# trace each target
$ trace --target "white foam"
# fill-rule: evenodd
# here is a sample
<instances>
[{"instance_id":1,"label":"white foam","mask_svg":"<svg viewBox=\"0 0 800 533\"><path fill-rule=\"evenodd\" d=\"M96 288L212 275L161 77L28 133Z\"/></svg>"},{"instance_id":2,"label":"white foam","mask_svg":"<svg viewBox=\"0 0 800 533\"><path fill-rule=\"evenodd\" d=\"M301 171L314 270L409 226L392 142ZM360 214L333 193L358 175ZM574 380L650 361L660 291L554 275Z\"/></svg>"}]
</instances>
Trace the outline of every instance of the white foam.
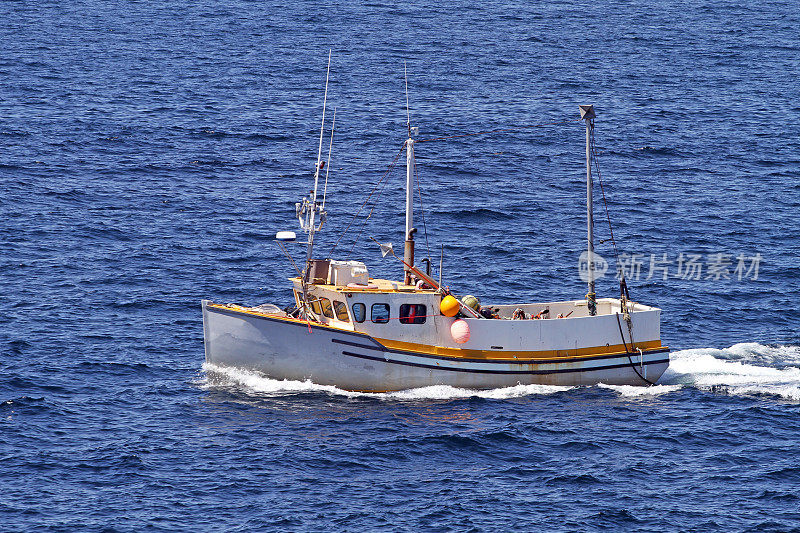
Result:
<instances>
[{"instance_id":1,"label":"white foam","mask_svg":"<svg viewBox=\"0 0 800 533\"><path fill-rule=\"evenodd\" d=\"M721 389L730 394L744 395L755 394L770 394L793 400L800 400L800 368L791 365L800 364L800 347L792 346L767 346L756 343L740 343L725 349L704 348L683 350L671 353L671 364L660 381L664 384L677 384L690 385L705 389Z\"/></svg>"},{"instance_id":2,"label":"white foam","mask_svg":"<svg viewBox=\"0 0 800 533\"><path fill-rule=\"evenodd\" d=\"M271 395L294 394L302 392L322 392L333 395L390 399L395 400L440 400L478 397L490 399L506 399L539 394L550 394L567 390L574 387L539 385L517 385L509 387L486 390L476 390L439 385L386 393L363 393L344 390L334 386L316 384L308 380L302 381L272 379L248 370L204 363L202 368L206 373L206 380L201 384L205 387L226 386L236 386L244 388L248 392Z\"/></svg>"},{"instance_id":3,"label":"white foam","mask_svg":"<svg viewBox=\"0 0 800 533\"><path fill-rule=\"evenodd\" d=\"M623 385L613 385L599 384L599 387L613 390L625 397L651 397L673 392L682 388L682 385L667 385L661 384L647 387L643 386Z\"/></svg>"},{"instance_id":4,"label":"white foam","mask_svg":"<svg viewBox=\"0 0 800 533\"><path fill-rule=\"evenodd\" d=\"M550 394L568 390L574 387L564 386L534 385L520 385L486 390L479 390L460 388L444 385L439 385L382 394L384 397L395 399L452 399L478 397L490 399L506 399L541 394Z\"/></svg>"},{"instance_id":5,"label":"white foam","mask_svg":"<svg viewBox=\"0 0 800 533\"><path fill-rule=\"evenodd\" d=\"M206 374L205 387L228 386L232 385L241 387L250 392L272 395L291 394L303 392L325 392L329 394L337 394L354 397L364 394L344 390L336 387L316 384L308 380L303 381L291 380L279 380L268 378L258 373L243 369L204 363L202 367Z\"/></svg>"}]
</instances>

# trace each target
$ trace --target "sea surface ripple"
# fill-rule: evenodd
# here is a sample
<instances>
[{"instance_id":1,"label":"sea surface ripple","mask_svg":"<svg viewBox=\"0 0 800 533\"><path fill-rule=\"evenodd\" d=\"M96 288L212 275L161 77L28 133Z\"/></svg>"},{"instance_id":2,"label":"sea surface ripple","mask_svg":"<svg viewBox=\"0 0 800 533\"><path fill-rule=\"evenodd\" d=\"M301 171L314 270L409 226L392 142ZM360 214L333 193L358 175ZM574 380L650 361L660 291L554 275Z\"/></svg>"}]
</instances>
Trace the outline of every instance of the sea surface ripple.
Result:
<instances>
[{"instance_id":1,"label":"sea surface ripple","mask_svg":"<svg viewBox=\"0 0 800 533\"><path fill-rule=\"evenodd\" d=\"M800 531L800 239L800 106L797 99L800 13L795 2L571 2L427 3L223 1L101 2L0 2L0 268L0 517L3 531L497 530ZM516 386L487 392L437 387L383 394L359 394L305 382L277 381L239 369L205 366L199 301L288 304L291 266L271 240L276 230L295 229L294 204L312 187L328 48L332 53L328 109L336 108L336 129L327 194L329 219L317 249L327 253L401 148L407 133L403 65L407 61L411 120L421 140L498 129L514 131L418 144L420 255L437 258L444 244L444 282L460 294L477 294L484 302L543 301L584 296L576 265L585 238L584 133L577 104L594 103L599 166L620 252L642 259L640 276L629 276L633 299L662 308L662 339L673 348L671 367L655 388ZM367 208L336 248L333 258L365 260L374 276L397 276L397 265L381 259L371 240L402 242L405 170L394 168ZM729 278L676 276L680 254L708 259L719 252L731 258ZM598 286L600 297L616 294L611 242L597 247L612 268ZM736 275L737 257L759 255L759 271ZM610 238L598 193L597 241ZM667 280L649 266L664 253L670 262Z\"/></svg>"}]
</instances>

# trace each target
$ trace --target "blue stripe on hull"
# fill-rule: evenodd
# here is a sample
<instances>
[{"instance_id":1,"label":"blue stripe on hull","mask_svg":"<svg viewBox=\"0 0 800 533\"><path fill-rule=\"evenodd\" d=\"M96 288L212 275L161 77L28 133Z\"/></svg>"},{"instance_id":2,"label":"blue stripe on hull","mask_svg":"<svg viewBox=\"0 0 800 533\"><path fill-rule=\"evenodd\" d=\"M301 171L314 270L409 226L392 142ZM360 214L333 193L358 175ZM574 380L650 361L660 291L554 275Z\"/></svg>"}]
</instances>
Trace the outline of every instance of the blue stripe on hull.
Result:
<instances>
[{"instance_id":1,"label":"blue stripe on hull","mask_svg":"<svg viewBox=\"0 0 800 533\"><path fill-rule=\"evenodd\" d=\"M436 365L389 359L384 357L374 356L347 351L342 351L342 354L353 357L395 364L439 370L444 370L460 372L495 374L515 374L538 375L561 373L584 372L622 368L632 366L636 366L638 362L632 363L628 362L592 367L540 370L513 370L483 369L456 367ZM669 363L669 358L643 362L644 366L659 364ZM616 355L616 359L622 356Z\"/></svg>"}]
</instances>

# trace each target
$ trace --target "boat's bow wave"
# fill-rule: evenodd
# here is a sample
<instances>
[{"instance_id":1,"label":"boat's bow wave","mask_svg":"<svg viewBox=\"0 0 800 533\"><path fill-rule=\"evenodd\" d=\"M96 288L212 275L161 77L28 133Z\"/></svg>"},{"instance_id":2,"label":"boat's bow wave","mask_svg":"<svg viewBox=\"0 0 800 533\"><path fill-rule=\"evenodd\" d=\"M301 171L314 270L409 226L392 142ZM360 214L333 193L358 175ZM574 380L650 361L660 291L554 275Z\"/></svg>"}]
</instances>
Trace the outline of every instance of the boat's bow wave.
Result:
<instances>
[{"instance_id":1,"label":"boat's bow wave","mask_svg":"<svg viewBox=\"0 0 800 533\"><path fill-rule=\"evenodd\" d=\"M599 384L598 386L602 388L610 389L616 392L621 396L626 397L650 397L672 392L680 389L682 385L672 385L658 384L654 386L644 387L646 386L622 385L613 385Z\"/></svg>"},{"instance_id":2,"label":"boat's bow wave","mask_svg":"<svg viewBox=\"0 0 800 533\"><path fill-rule=\"evenodd\" d=\"M690 349L672 352L670 366L660 380L660 384L674 386L692 386L700 389L737 395L769 394L792 400L800 400L800 346L768 346L755 343L740 343L725 349L706 348Z\"/></svg>"},{"instance_id":3,"label":"boat's bow wave","mask_svg":"<svg viewBox=\"0 0 800 533\"><path fill-rule=\"evenodd\" d=\"M381 398L397 400L441 400L480 397L490 399L506 399L539 394L550 394L568 390L575 387L540 385L522 385L486 390L476 390L439 385L386 393L366 393L349 391L328 385L319 385L310 381L282 380L272 379L248 370L205 363L203 369L206 375L204 387L221 387L232 386L241 388L248 392L271 395L280 395L313 392L317 392L350 397L360 397Z\"/></svg>"},{"instance_id":4,"label":"boat's bow wave","mask_svg":"<svg viewBox=\"0 0 800 533\"><path fill-rule=\"evenodd\" d=\"M740 343L724 349L708 348L689 349L672 352L670 366L656 386L644 387L625 385L600 385L600 387L614 391L621 396L647 398L675 392L688 386L712 392L736 395L771 395L800 402L800 346L768 346L755 343ZM575 387L539 385L522 385L486 390L476 390L440 385L387 393L366 393L347 391L334 386L319 385L309 381L299 381L270 379L257 372L205 363L203 367L205 374L204 387L237 387L252 393L272 395L286 395L311 392L350 397L364 397L400 400L435 400L479 397L490 399L507 399L535 395L551 394L568 390Z\"/></svg>"}]
</instances>

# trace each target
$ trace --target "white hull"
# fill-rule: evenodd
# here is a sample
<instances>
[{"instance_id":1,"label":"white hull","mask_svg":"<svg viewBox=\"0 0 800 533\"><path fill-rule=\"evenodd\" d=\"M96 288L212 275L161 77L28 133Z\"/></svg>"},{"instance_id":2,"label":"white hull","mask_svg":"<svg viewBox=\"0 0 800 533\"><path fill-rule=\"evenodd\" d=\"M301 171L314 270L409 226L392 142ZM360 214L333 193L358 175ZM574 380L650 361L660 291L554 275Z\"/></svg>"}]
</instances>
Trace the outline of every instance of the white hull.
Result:
<instances>
[{"instance_id":1,"label":"white hull","mask_svg":"<svg viewBox=\"0 0 800 533\"><path fill-rule=\"evenodd\" d=\"M640 354L614 353L586 356L508 360L515 356L509 351L509 359L493 360L482 358L455 357L387 348L368 334L209 306L210 302L203 301L203 312L206 362L253 370L275 379L308 380L323 385L333 385L346 390L371 391L401 390L436 385L445 385L474 389L488 389L524 384L566 385L618 384L641 385L658 380L669 364L668 348L653 348Z\"/></svg>"}]
</instances>

